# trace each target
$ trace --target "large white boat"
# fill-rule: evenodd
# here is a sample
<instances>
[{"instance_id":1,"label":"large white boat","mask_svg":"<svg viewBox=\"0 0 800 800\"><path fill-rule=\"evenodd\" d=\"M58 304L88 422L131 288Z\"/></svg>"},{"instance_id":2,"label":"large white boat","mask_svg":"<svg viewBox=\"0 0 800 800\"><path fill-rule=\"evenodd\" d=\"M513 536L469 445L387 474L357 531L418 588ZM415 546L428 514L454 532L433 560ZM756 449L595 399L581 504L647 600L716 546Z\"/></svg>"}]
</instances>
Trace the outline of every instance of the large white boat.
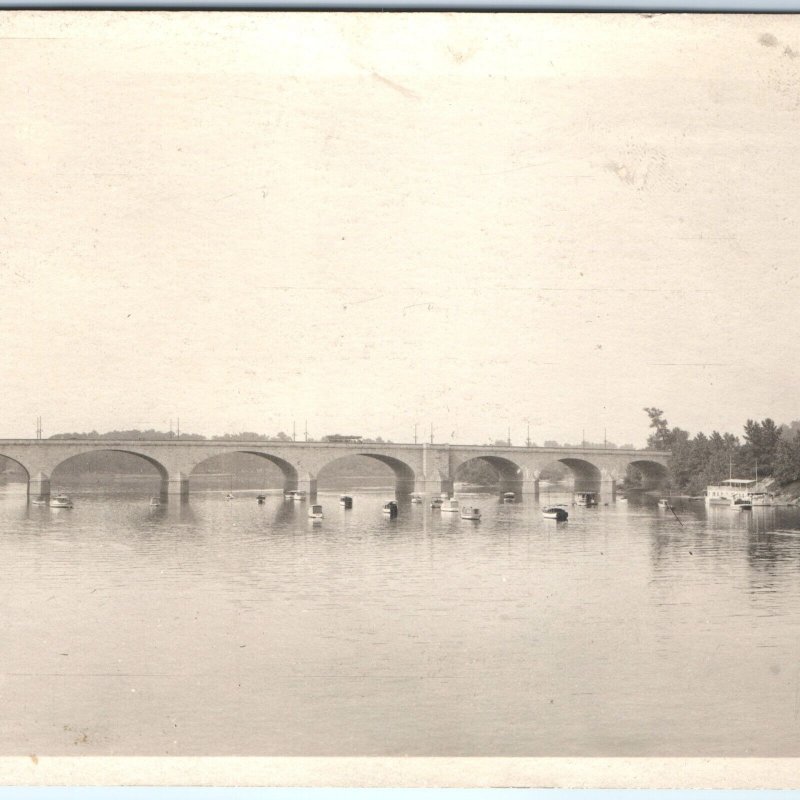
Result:
<instances>
[{"instance_id":1,"label":"large white boat","mask_svg":"<svg viewBox=\"0 0 800 800\"><path fill-rule=\"evenodd\" d=\"M743 500L751 502L753 494L758 494L755 490L757 482L751 479L736 479L730 478L717 485L708 485L706 491L706 505L717 505L732 506L738 500Z\"/></svg>"},{"instance_id":2,"label":"large white boat","mask_svg":"<svg viewBox=\"0 0 800 800\"><path fill-rule=\"evenodd\" d=\"M479 508L473 507L468 507L466 506L461 508L461 519L472 520L480 520L481 516L481 512Z\"/></svg>"}]
</instances>

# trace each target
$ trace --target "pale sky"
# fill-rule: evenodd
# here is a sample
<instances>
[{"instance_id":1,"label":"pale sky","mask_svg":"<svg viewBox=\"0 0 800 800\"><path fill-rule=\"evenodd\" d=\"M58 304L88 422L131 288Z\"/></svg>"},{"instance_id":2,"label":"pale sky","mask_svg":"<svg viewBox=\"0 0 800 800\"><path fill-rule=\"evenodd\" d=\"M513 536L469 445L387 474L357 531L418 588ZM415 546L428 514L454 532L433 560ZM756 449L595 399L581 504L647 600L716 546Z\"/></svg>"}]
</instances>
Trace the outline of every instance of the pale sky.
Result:
<instances>
[{"instance_id":1,"label":"pale sky","mask_svg":"<svg viewBox=\"0 0 800 800\"><path fill-rule=\"evenodd\" d=\"M671 423L691 430L740 430L746 418L798 419L800 206L800 21L797 17L557 15L4 12L0 16L0 272L2 276L0 437L33 436L41 414L45 432L164 427L180 415L182 430L201 433L302 431L305 419L312 437L337 432L411 441L416 422L422 440L433 423L435 440L484 443L512 432L512 442L523 443L527 418L534 441L595 439L643 445L648 432L643 406L659 405Z\"/></svg>"}]
</instances>

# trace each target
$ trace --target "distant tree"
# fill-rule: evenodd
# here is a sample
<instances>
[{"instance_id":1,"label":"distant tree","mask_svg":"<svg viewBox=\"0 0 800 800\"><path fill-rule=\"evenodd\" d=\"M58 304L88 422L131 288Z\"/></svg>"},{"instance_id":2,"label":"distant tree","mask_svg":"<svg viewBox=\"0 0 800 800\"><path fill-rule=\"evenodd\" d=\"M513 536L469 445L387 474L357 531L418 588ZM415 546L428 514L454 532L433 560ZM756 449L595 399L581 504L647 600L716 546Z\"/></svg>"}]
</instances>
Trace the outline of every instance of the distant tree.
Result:
<instances>
[{"instance_id":1,"label":"distant tree","mask_svg":"<svg viewBox=\"0 0 800 800\"><path fill-rule=\"evenodd\" d=\"M742 454L744 460L753 473L757 470L760 477L768 476L772 474L779 444L782 437L781 429L771 418L766 418L759 423L751 419L747 420L744 427L744 435L745 443Z\"/></svg>"},{"instance_id":2,"label":"distant tree","mask_svg":"<svg viewBox=\"0 0 800 800\"><path fill-rule=\"evenodd\" d=\"M800 480L800 430L796 430L791 438L784 436L779 443L776 451L773 475L778 483L784 485Z\"/></svg>"},{"instance_id":3,"label":"distant tree","mask_svg":"<svg viewBox=\"0 0 800 800\"><path fill-rule=\"evenodd\" d=\"M265 434L256 433L249 431L233 434L228 433L221 435L216 435L212 437L214 440L225 441L269 441L270 437Z\"/></svg>"},{"instance_id":4,"label":"distant tree","mask_svg":"<svg viewBox=\"0 0 800 800\"><path fill-rule=\"evenodd\" d=\"M288 435L284 432L280 430L274 438L274 440L279 441L293 441L292 437Z\"/></svg>"},{"instance_id":5,"label":"distant tree","mask_svg":"<svg viewBox=\"0 0 800 800\"><path fill-rule=\"evenodd\" d=\"M647 407L643 409L650 419L650 423L649 427L655 431L648 438L647 443L648 449L669 449L671 444L670 434L668 422L664 417L664 411L655 407Z\"/></svg>"}]
</instances>

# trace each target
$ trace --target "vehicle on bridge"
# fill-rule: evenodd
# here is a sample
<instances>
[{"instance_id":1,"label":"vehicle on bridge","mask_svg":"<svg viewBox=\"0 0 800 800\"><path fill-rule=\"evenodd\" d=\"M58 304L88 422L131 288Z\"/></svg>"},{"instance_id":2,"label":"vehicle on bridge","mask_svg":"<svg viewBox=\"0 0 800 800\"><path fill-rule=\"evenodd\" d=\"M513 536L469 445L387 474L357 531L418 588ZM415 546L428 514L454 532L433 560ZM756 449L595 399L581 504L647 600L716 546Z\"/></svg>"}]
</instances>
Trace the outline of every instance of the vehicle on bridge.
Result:
<instances>
[{"instance_id":1,"label":"vehicle on bridge","mask_svg":"<svg viewBox=\"0 0 800 800\"><path fill-rule=\"evenodd\" d=\"M349 443L361 443L364 438L360 435L349 435L334 434L323 436L322 442Z\"/></svg>"}]
</instances>

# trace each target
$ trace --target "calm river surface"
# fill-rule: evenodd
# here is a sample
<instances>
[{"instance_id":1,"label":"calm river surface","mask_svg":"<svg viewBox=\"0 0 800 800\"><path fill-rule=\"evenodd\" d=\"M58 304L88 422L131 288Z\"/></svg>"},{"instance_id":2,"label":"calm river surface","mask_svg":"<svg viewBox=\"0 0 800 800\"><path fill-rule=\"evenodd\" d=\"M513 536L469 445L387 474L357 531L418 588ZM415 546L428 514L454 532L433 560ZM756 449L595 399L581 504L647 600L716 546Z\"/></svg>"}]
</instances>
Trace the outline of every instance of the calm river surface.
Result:
<instances>
[{"instance_id":1,"label":"calm river surface","mask_svg":"<svg viewBox=\"0 0 800 800\"><path fill-rule=\"evenodd\" d=\"M573 507L566 525L544 520L534 500L503 506L494 495L473 496L484 517L478 524L405 502L394 521L379 513L391 493L355 493L353 510L341 509L337 494L320 493L326 519L316 526L306 516L307 506L272 494L262 506L247 492L226 503L223 493L194 493L189 502L149 508L147 495L75 491L72 511L27 505L24 493L0 493L0 754L197 755L502 755L511 756L736 755L800 756L800 514L791 508L756 509L750 514L686 503L675 507L681 522L648 499L589 509Z\"/></svg>"}]
</instances>

